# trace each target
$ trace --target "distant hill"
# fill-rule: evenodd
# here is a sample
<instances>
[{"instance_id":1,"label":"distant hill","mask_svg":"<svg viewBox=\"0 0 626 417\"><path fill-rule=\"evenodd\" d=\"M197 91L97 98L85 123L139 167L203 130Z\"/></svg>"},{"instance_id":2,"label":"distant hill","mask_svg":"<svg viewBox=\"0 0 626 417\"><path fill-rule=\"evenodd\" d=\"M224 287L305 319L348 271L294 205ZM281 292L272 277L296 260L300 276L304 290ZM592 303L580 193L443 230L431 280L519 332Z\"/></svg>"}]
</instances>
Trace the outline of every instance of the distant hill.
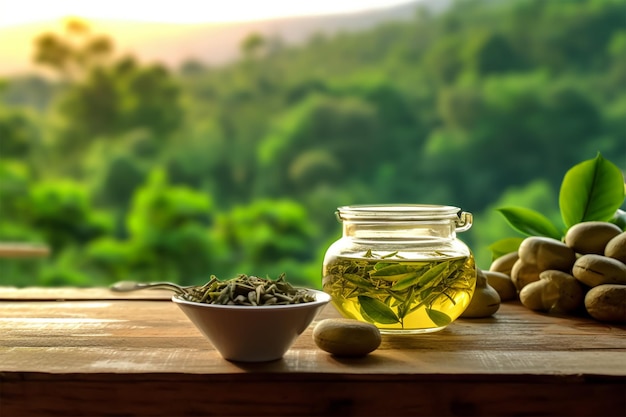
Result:
<instances>
[{"instance_id":1,"label":"distant hill","mask_svg":"<svg viewBox=\"0 0 626 417\"><path fill-rule=\"evenodd\" d=\"M351 32L365 30L387 22L408 20L414 17L419 6L433 13L438 13L447 8L454 0L414 0L402 5L356 13L288 18L225 24L166 24L123 21L89 20L93 33L102 33L110 35L114 40L118 53L132 53L144 61L158 61L170 66L175 67L190 59L212 65L221 65L238 57L241 40L251 33L258 33L264 36L280 38L287 46L304 42L316 34L331 35L343 32ZM61 30L61 22L52 21L4 28L0 28L0 76L9 76L34 70L31 64L33 38L42 33Z\"/></svg>"}]
</instances>

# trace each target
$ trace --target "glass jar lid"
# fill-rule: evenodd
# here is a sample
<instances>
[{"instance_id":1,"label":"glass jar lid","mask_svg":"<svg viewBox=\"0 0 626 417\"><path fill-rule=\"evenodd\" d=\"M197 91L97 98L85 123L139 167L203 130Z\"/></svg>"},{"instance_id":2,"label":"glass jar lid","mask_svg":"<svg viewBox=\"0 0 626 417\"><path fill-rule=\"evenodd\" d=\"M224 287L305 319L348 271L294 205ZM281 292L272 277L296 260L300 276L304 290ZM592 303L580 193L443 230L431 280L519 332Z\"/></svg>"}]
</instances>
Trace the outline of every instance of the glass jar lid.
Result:
<instances>
[{"instance_id":1,"label":"glass jar lid","mask_svg":"<svg viewBox=\"0 0 626 417\"><path fill-rule=\"evenodd\" d=\"M343 206L338 208L336 214L339 221L358 222L417 222L449 220L455 223L457 231L464 231L470 228L472 224L473 218L471 213L464 212L458 207L442 205L414 204L374 204L370 205L357 205Z\"/></svg>"}]
</instances>

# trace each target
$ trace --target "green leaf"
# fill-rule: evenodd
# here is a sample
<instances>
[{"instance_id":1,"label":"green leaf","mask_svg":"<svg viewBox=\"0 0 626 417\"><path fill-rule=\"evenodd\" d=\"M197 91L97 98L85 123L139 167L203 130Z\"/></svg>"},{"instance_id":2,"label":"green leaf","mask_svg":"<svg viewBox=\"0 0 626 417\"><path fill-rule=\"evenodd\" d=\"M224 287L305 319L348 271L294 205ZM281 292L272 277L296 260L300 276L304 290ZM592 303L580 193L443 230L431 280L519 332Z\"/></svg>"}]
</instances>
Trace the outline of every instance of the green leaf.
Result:
<instances>
[{"instance_id":1,"label":"green leaf","mask_svg":"<svg viewBox=\"0 0 626 417\"><path fill-rule=\"evenodd\" d=\"M492 261L502 256L512 252L516 252L518 250L521 243L524 239L523 237L516 237L512 238L507 238L497 241L488 247L492 253Z\"/></svg>"},{"instance_id":2,"label":"green leaf","mask_svg":"<svg viewBox=\"0 0 626 417\"><path fill-rule=\"evenodd\" d=\"M421 277L419 281L419 285L423 287L433 282L434 278L441 277L451 266L454 261L445 261L435 266L424 273Z\"/></svg>"},{"instance_id":3,"label":"green leaf","mask_svg":"<svg viewBox=\"0 0 626 417\"><path fill-rule=\"evenodd\" d=\"M451 318L447 315L446 314L439 311L427 308L426 311L429 317L433 322L436 325L440 327L446 326L451 323Z\"/></svg>"},{"instance_id":4,"label":"green leaf","mask_svg":"<svg viewBox=\"0 0 626 417\"><path fill-rule=\"evenodd\" d=\"M343 278L353 284L360 288L369 289L373 286L371 282L361 277L360 275L354 274L345 273L344 275L343 273Z\"/></svg>"},{"instance_id":5,"label":"green leaf","mask_svg":"<svg viewBox=\"0 0 626 417\"><path fill-rule=\"evenodd\" d=\"M412 270L409 266L400 264L384 264L381 266L377 263L374 268L374 270L370 272L370 276L389 276L407 273Z\"/></svg>"},{"instance_id":6,"label":"green leaf","mask_svg":"<svg viewBox=\"0 0 626 417\"><path fill-rule=\"evenodd\" d=\"M422 275L420 275L421 270L420 270L406 276L399 280L390 288L394 291L400 291L413 286L417 284L420 280Z\"/></svg>"},{"instance_id":7,"label":"green leaf","mask_svg":"<svg viewBox=\"0 0 626 417\"><path fill-rule=\"evenodd\" d=\"M379 300L368 296L361 295L357 297L361 307L370 318L379 323L386 324L394 324L400 321L396 314L385 304Z\"/></svg>"},{"instance_id":8,"label":"green leaf","mask_svg":"<svg viewBox=\"0 0 626 417\"><path fill-rule=\"evenodd\" d=\"M414 298L414 291L415 287L410 287L406 295L406 297L404 301L398 305L398 317L402 319L405 317L410 310L411 304L413 302Z\"/></svg>"},{"instance_id":9,"label":"green leaf","mask_svg":"<svg viewBox=\"0 0 626 417\"><path fill-rule=\"evenodd\" d=\"M376 268L369 272L371 278L382 279L387 281L394 282L405 278L411 276L415 274L415 269L407 265L397 264L392 264L381 267L383 268Z\"/></svg>"},{"instance_id":10,"label":"green leaf","mask_svg":"<svg viewBox=\"0 0 626 417\"><path fill-rule=\"evenodd\" d=\"M418 285L423 286L442 273L449 266L449 262L443 262L428 270L423 274L420 275L421 269L415 272L414 274L406 276L406 277L398 281L390 288L394 291L400 291L413 286Z\"/></svg>"},{"instance_id":11,"label":"green leaf","mask_svg":"<svg viewBox=\"0 0 626 417\"><path fill-rule=\"evenodd\" d=\"M549 237L560 240L563 234L550 220L543 215L531 209L520 207L503 207L496 210L502 213L506 220L514 229L527 236L540 236Z\"/></svg>"},{"instance_id":12,"label":"green leaf","mask_svg":"<svg viewBox=\"0 0 626 417\"><path fill-rule=\"evenodd\" d=\"M625 194L624 178L618 166L603 158L599 152L596 158L579 163L566 172L561 185L559 200L561 215L567 228L581 222L590 221L609 221L624 202Z\"/></svg>"}]
</instances>

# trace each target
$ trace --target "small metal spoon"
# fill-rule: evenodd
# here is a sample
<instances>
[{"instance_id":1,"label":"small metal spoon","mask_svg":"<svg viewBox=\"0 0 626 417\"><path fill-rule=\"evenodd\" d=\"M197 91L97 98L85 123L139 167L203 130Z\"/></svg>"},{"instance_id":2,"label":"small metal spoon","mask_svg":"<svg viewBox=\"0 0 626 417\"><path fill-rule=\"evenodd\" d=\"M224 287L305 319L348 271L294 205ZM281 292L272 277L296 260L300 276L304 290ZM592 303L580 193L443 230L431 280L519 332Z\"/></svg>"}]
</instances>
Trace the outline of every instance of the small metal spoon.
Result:
<instances>
[{"instance_id":1,"label":"small metal spoon","mask_svg":"<svg viewBox=\"0 0 626 417\"><path fill-rule=\"evenodd\" d=\"M120 281L111 285L110 288L112 291L121 292L128 292L137 290L150 289L165 289L172 290L177 293L182 294L187 293L188 289L195 286L181 286L177 284L168 282L153 282L147 283L131 281Z\"/></svg>"}]
</instances>

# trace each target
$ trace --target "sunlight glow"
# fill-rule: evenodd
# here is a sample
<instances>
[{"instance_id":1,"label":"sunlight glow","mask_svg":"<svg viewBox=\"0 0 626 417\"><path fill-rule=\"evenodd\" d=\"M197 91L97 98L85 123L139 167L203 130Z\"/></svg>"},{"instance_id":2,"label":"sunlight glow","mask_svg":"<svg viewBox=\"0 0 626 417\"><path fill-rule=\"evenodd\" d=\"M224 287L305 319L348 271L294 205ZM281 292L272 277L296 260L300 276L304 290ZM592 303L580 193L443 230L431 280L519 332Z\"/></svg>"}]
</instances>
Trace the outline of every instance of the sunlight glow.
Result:
<instances>
[{"instance_id":1,"label":"sunlight glow","mask_svg":"<svg viewBox=\"0 0 626 417\"><path fill-rule=\"evenodd\" d=\"M170 23L200 23L260 20L273 18L344 13L370 9L387 7L410 2L409 0L325 0L307 1L265 0L261 1L253 0L206 1L198 0L157 1L153 0L110 0L106 1L96 0L22 0L18 1L0 0L0 27L12 26L70 17L80 17L88 19L102 19Z\"/></svg>"}]
</instances>

